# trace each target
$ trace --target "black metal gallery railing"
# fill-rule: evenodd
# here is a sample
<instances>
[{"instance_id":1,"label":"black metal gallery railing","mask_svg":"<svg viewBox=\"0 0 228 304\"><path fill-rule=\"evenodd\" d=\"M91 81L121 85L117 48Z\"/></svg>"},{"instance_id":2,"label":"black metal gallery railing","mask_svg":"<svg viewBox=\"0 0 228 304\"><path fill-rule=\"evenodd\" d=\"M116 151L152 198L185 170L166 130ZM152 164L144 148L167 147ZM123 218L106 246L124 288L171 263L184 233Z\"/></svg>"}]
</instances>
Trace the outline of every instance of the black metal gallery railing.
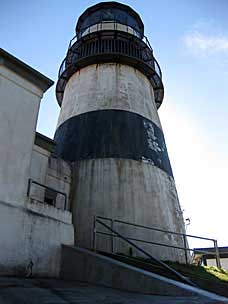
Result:
<instances>
[{"instance_id":1,"label":"black metal gallery railing","mask_svg":"<svg viewBox=\"0 0 228 304\"><path fill-rule=\"evenodd\" d=\"M162 77L161 69L156 60L153 56L152 51L148 48L135 44L134 41L130 41L118 39L114 39L106 37L105 38L96 40L92 39L85 42L83 44L79 43L71 47L73 48L69 50L67 56L63 61L60 67L58 76L61 77L62 74L70 64L76 63L76 61L84 57L92 55L96 55L108 53L109 54L120 54L136 58L143 61L155 70L155 71L161 79Z\"/></svg>"},{"instance_id":2,"label":"black metal gallery railing","mask_svg":"<svg viewBox=\"0 0 228 304\"><path fill-rule=\"evenodd\" d=\"M36 200L38 199L32 197L31 194L31 190L32 184L34 184L46 190L50 191L56 195L57 198L57 195L60 195L64 197L64 201L63 208L60 209L66 210L67 206L67 194L64 192L62 192L53 188L40 183L30 178L28 182L27 195L27 197L29 197ZM55 197L49 204L54 206L55 208L56 206L56 199ZM42 203L45 203L45 201L42 201Z\"/></svg>"},{"instance_id":3,"label":"black metal gallery railing","mask_svg":"<svg viewBox=\"0 0 228 304\"><path fill-rule=\"evenodd\" d=\"M119 237L117 233L118 231L118 224L121 224L125 226L134 227L141 229L157 232L163 233L167 235L172 235L180 237L183 242L183 247L179 246L162 243L160 242L150 241L143 239L136 238L125 236L125 239L146 244L165 247L178 249L184 251L186 264L188 264L188 252L194 252L194 249L189 248L187 238L191 238L209 241L213 242L215 251L213 254L207 251L197 250L197 253L210 254L215 257L217 267L221 269L221 264L219 251L218 247L217 240L209 238L181 233L166 230L157 228L140 225L128 222L100 216L95 216L94 219L93 243L94 250L96 250L97 238L97 234L104 235L110 237L111 243L111 252L115 254L115 239ZM100 231L97 228L97 223L102 224L100 223L104 221L109 222L110 226L105 225L104 227L109 227L108 231L115 230L115 233Z\"/></svg>"},{"instance_id":4,"label":"black metal gallery railing","mask_svg":"<svg viewBox=\"0 0 228 304\"><path fill-rule=\"evenodd\" d=\"M159 65L154 57L150 46L142 40L133 35L130 35L124 32L116 31L102 31L100 32L94 32L83 37L72 44L70 44L67 54L60 67L59 72L59 78L56 90L58 102L61 104L66 83L70 76L79 69L89 64L107 62L116 62L125 63L128 65L135 67L143 72L149 79L154 89L155 101L158 107L159 107L163 99L164 91L162 80L162 74Z\"/></svg>"}]
</instances>

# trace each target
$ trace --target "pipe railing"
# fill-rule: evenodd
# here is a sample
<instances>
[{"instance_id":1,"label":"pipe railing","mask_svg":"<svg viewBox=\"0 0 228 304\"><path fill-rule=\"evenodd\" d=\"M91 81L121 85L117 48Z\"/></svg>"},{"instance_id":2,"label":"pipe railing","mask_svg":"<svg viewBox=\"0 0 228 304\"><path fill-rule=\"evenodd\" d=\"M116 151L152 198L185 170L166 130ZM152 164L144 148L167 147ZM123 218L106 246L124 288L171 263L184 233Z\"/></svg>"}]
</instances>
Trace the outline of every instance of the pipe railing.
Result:
<instances>
[{"instance_id":1,"label":"pipe railing","mask_svg":"<svg viewBox=\"0 0 228 304\"><path fill-rule=\"evenodd\" d=\"M136 224L125 221L117 220L110 218L98 216L95 216L94 221L94 228L96 232L93 236L94 240L96 238L95 234L97 234L106 235L111 237L111 252L114 253L114 240L116 237L116 235L112 233L112 234L99 231L96 230L96 225L97 219L105 220L109 221L111 225L111 229L116 229L116 225L114 224L121 224L135 227L164 233L174 235L180 236L183 240L184 247L172 245L167 244L158 242L150 241L129 237L124 237L129 240L153 245L166 247L173 248L181 250L184 250L186 264L188 264L188 252L194 251L194 249L189 248L188 245L187 241L187 237L204 240L211 241L213 242L215 250L215 253L211 252L200 250L197 249L197 253L208 254L215 256L217 268L221 268L221 264L220 257L217 240L215 239L209 238L193 235L175 232L167 230Z\"/></svg>"},{"instance_id":2,"label":"pipe railing","mask_svg":"<svg viewBox=\"0 0 228 304\"><path fill-rule=\"evenodd\" d=\"M98 223L104 227L108 230L111 231L111 235L114 236L114 235L119 238L123 240L129 244L140 252L147 256L147 257L161 267L177 277L177 278L190 285L195 286L196 286L191 280L181 274L171 267L167 265L167 264L156 258L149 253L145 250L141 248L130 240L131 239L124 236L112 228L111 228L100 219L112 220L111 221L113 224L113 220L108 218L96 217L95 215L94 219L94 223L93 240L93 248L96 253L97 248L96 247L96 234L99 233L96 229L96 223Z\"/></svg>"},{"instance_id":3,"label":"pipe railing","mask_svg":"<svg viewBox=\"0 0 228 304\"><path fill-rule=\"evenodd\" d=\"M30 178L28 181L27 196L28 197L30 197L32 184L34 184L38 185L38 186L51 191L57 194L59 194L63 196L64 196L64 210L66 210L67 204L67 194L64 192L62 192L53 188L40 183Z\"/></svg>"},{"instance_id":4,"label":"pipe railing","mask_svg":"<svg viewBox=\"0 0 228 304\"><path fill-rule=\"evenodd\" d=\"M141 60L148 62L149 65L152 65L155 71L162 80L162 74L161 69L157 61L154 57L153 55L153 51L149 42L145 35L142 39L135 37L136 40L144 42L144 43L147 47L141 47L140 54L141 55L145 57L146 58ZM79 55L81 51L82 47L80 43L76 49L74 45L74 44L78 42L79 39L76 36L71 39L68 50L67 54L60 67L58 76L60 77L63 72L65 71L67 58L69 57L69 52L71 52L72 48L73 46L73 50L72 53L76 54L77 52L78 54L78 58L84 57L81 55ZM91 54L101 54L106 52L101 49L105 46L103 46L103 42L98 39L98 43L101 44L102 47L98 48L95 52L94 47L91 51ZM119 50L112 50L114 51L109 50L109 52L114 53L122 53L121 50L117 49ZM128 51L124 50L122 54L131 54L130 50ZM108 36L103 40L108 40L113 39ZM89 45L90 41L88 38L85 43ZM126 43L126 41L124 38L124 43ZM147 49L147 55L145 52ZM129 46L130 48L130 43Z\"/></svg>"},{"instance_id":5,"label":"pipe railing","mask_svg":"<svg viewBox=\"0 0 228 304\"><path fill-rule=\"evenodd\" d=\"M87 31L86 34L77 34L69 41L68 52L76 42L87 35L92 33L101 31L108 30L122 31L126 33L131 34L146 44L146 45L153 54L153 50L149 41L147 37L143 35L142 35L135 30L134 31L130 26L113 21L105 21L105 22L93 25L88 26L87 28L83 29L84 33ZM158 63L154 57L153 56L153 61L154 69L161 79L162 75L160 67ZM59 70L59 77L65 69L65 60L64 60L61 65L60 69ZM126 31L120 30L118 27L118 25L126 26ZM113 29L107 29L107 24L111 24L113 25ZM91 30L95 25L97 26L96 30ZM132 29L134 33L130 32L132 31Z\"/></svg>"},{"instance_id":6,"label":"pipe railing","mask_svg":"<svg viewBox=\"0 0 228 304\"><path fill-rule=\"evenodd\" d=\"M126 32L117 30L100 30L84 36L80 38L76 36L71 40L69 46L65 59L63 60L59 69L57 86L56 89L56 95L60 106L62 101L66 83L73 73L83 67L88 63L111 62L123 62L131 66L136 67L148 77L154 90L155 97L155 101L158 107L161 105L164 94L164 90L162 82L162 73L160 67L153 54L153 51L149 43L148 39L144 36L140 38L134 35L130 35Z\"/></svg>"}]
</instances>

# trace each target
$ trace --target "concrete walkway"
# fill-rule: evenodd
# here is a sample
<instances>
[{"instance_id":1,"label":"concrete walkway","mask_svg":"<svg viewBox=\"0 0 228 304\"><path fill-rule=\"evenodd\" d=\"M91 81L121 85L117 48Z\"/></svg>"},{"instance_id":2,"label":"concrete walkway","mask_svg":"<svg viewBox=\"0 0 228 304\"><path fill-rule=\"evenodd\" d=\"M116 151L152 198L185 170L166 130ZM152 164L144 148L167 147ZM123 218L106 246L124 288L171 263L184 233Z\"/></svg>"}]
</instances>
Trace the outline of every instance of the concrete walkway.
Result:
<instances>
[{"instance_id":1,"label":"concrete walkway","mask_svg":"<svg viewBox=\"0 0 228 304\"><path fill-rule=\"evenodd\" d=\"M228 303L228 300L227 302L212 300L202 297L173 297L165 296L145 295L137 293L120 291L115 289L78 282L70 282L52 279L28 279L20 278L0 277L0 304L64 304L68 303L73 304L90 304L94 303L99 304L149 304L153 303L160 304L170 304L189 303L193 304L198 303L202 304L207 303Z\"/></svg>"}]
</instances>

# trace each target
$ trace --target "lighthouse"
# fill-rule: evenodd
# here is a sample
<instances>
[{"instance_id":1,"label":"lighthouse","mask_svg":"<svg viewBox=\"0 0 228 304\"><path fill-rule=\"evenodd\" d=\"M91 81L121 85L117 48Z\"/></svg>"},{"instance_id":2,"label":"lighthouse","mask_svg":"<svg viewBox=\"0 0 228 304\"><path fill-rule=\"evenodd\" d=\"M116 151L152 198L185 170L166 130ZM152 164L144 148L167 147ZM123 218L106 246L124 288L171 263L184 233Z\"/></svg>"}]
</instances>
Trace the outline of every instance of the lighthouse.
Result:
<instances>
[{"instance_id":1,"label":"lighthouse","mask_svg":"<svg viewBox=\"0 0 228 304\"><path fill-rule=\"evenodd\" d=\"M57 100L61 108L55 135L56 146L55 155L71 164L73 173L70 200L75 232L75 244L82 247L91 248L94 215L115 219L149 227L154 227L179 233L184 233L184 223L160 120L158 114L158 110L162 103L164 94L161 69L154 56L152 47L144 34L144 25L138 13L128 6L117 2L101 2L85 10L79 18L76 27L76 35L71 41L65 58L61 65L56 90ZM183 240L177 236L150 230L142 231L133 227L127 226L120 228L121 232L133 238L138 238L170 245L183 247ZM182 260L183 251L167 247L146 245L142 248L147 248L155 256L164 260ZM118 241L116 245L120 252L130 250ZM100 248L106 248L108 238L100 238Z\"/></svg>"}]
</instances>

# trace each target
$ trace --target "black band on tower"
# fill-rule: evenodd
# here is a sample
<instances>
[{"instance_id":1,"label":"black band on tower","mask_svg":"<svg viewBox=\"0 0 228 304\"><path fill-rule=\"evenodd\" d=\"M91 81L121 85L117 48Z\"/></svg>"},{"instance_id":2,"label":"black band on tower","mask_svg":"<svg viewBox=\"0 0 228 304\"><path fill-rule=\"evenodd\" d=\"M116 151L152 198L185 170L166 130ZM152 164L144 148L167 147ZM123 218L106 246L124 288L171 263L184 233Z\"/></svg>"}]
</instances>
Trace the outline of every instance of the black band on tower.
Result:
<instances>
[{"instance_id":1,"label":"black band on tower","mask_svg":"<svg viewBox=\"0 0 228 304\"><path fill-rule=\"evenodd\" d=\"M106 158L120 158L131 159L141 161L146 161L156 166L167 173L168 175L173 176L168 156L164 138L162 130L150 120L145 118L138 114L131 112L120 110L99 110L78 115L68 119L57 128L55 135L56 147L55 154L67 161L76 161L89 159Z\"/></svg>"}]
</instances>

